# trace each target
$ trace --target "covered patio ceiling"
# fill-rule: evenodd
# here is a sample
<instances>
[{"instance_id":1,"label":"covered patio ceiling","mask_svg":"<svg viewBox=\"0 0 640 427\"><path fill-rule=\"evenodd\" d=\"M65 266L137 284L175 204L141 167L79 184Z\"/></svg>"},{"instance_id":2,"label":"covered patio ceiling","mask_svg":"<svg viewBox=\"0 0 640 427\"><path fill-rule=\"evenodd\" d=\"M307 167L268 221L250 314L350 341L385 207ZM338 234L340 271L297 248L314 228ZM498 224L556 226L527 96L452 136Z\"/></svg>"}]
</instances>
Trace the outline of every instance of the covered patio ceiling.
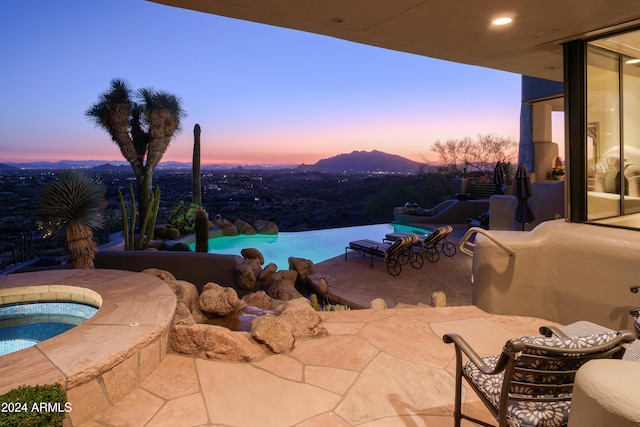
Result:
<instances>
[{"instance_id":1,"label":"covered patio ceiling","mask_svg":"<svg viewBox=\"0 0 640 427\"><path fill-rule=\"evenodd\" d=\"M482 0L244 0L149 0L159 3L234 18L315 33L375 46L444 60L490 68L558 81L563 81L563 61L561 43L611 30L640 24L640 3L632 0ZM510 17L514 22L503 26L495 26L490 23L498 17Z\"/></svg>"}]
</instances>

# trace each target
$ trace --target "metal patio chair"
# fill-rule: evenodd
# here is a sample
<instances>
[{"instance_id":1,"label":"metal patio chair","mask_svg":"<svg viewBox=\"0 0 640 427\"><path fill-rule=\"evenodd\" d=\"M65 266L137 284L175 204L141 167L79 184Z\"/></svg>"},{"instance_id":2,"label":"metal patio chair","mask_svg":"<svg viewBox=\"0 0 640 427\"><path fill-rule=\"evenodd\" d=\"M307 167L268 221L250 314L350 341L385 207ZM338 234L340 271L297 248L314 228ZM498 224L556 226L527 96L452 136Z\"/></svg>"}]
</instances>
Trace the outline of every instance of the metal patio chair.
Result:
<instances>
[{"instance_id":1,"label":"metal patio chair","mask_svg":"<svg viewBox=\"0 0 640 427\"><path fill-rule=\"evenodd\" d=\"M541 327L542 336L515 338L507 341L500 355L481 358L460 335L452 333L443 336L444 343L454 343L456 355L456 385L454 414L455 426L459 427L462 419L489 427L493 425L462 413L461 407L462 378L466 381L495 418L499 427L532 426L566 426L568 418L575 374L579 367L589 360L603 358L622 357L624 350L622 344L633 341L635 337L631 331L614 331L582 337L557 337L552 336L559 329L551 327ZM463 364L463 355L469 360Z\"/></svg>"}]
</instances>

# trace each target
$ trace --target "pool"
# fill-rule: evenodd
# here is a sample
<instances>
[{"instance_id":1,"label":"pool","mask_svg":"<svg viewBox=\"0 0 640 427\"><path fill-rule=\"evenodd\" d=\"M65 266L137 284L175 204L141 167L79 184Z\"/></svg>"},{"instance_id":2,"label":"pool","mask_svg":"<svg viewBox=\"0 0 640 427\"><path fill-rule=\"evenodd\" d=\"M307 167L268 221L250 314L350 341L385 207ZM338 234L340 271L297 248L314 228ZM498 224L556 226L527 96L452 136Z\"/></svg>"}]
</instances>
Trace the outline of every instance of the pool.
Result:
<instances>
[{"instance_id":1,"label":"pool","mask_svg":"<svg viewBox=\"0 0 640 427\"><path fill-rule=\"evenodd\" d=\"M58 301L54 302L32 302L0 306L0 355L4 355L30 347L40 342L60 334L82 323L93 316L99 310L95 307L90 305L75 302Z\"/></svg>"},{"instance_id":2,"label":"pool","mask_svg":"<svg viewBox=\"0 0 640 427\"><path fill-rule=\"evenodd\" d=\"M247 235L215 237L209 240L209 253L240 255L242 248L256 248L262 253L265 259L265 264L273 263L277 265L278 269L288 269L288 257L296 257L309 259L316 264L334 257L343 254L350 241L364 239L382 241L389 232L404 231L419 234L429 233L430 230L410 226L394 224L378 224L364 226L346 227L300 232L282 232L275 235ZM191 243L190 248L195 250L195 243Z\"/></svg>"}]
</instances>

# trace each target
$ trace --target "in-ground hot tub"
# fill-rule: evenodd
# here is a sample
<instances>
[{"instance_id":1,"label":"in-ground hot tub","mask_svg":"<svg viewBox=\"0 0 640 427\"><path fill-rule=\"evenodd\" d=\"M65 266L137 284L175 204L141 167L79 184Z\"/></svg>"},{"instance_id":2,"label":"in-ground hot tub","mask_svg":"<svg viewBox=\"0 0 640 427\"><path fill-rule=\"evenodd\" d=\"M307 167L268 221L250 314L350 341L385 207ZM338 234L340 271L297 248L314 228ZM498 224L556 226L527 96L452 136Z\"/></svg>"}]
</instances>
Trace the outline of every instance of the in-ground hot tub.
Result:
<instances>
[{"instance_id":1,"label":"in-ground hot tub","mask_svg":"<svg viewBox=\"0 0 640 427\"><path fill-rule=\"evenodd\" d=\"M60 269L0 276L0 306L35 301L71 301L101 307L94 316L66 332L19 351L0 356L0 394L23 385L31 385L59 383L66 389L68 402L72 405L72 411L67 414L73 425L80 425L136 389L160 363L167 351L169 331L176 307L176 296L165 282L152 275L127 271L92 269Z\"/></svg>"},{"instance_id":2,"label":"in-ground hot tub","mask_svg":"<svg viewBox=\"0 0 640 427\"><path fill-rule=\"evenodd\" d=\"M3 305L0 305L0 356L27 348L45 340L61 334L84 322L94 316L99 308L93 305L71 301L34 301ZM70 292L81 293L78 288L68 286Z\"/></svg>"}]
</instances>

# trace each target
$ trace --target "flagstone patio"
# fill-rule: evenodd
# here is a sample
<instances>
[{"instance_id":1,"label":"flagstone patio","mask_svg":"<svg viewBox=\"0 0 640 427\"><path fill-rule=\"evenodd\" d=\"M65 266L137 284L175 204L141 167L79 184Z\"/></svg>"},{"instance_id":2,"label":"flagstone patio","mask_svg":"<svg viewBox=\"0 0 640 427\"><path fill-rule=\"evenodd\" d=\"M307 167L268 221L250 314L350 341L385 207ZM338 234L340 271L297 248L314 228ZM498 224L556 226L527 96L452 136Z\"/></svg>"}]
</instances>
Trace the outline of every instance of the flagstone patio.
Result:
<instances>
[{"instance_id":1,"label":"flagstone patio","mask_svg":"<svg viewBox=\"0 0 640 427\"><path fill-rule=\"evenodd\" d=\"M388 275L382 260L375 260L372 268L368 258L355 254L341 255L318 265L318 270L332 277L329 284L332 294L366 307L373 298L384 298L388 309L320 312L329 336L320 339L297 340L294 350L288 354L272 354L252 363L234 363L200 359L167 352L167 287L150 275L105 270L28 273L37 279L35 284L25 275L13 275L0 284L0 288L46 283L53 277L58 284L87 286L102 294L104 309L84 324L60 336L29 349L46 367L46 372L55 380L71 384L94 370L95 379L72 389L68 397L74 408L65 422L72 427L117 426L275 426L418 426L441 427L453 425L454 375L454 348L442 342L442 335L451 332L462 334L481 355L498 354L506 340L512 337L538 333L539 326L550 322L534 318L491 315L471 305L471 258L459 253L451 258L442 256L437 263L426 263L420 271L405 265L399 277ZM13 372L13 379L27 378L36 381L18 353L0 358L0 372ZM473 393L464 393L466 411L489 421L490 415ZM445 291L449 307L437 308L430 307L431 292ZM145 328L153 332L153 337L112 333L111 329L140 331ZM162 317L158 310L149 310L156 296L163 300ZM70 340L72 352L62 351L65 340ZM108 332L97 337L92 331L99 329ZM92 360L107 355L110 361ZM131 351L124 349L131 338ZM464 233L464 227L458 227L457 234Z\"/></svg>"},{"instance_id":2,"label":"flagstone patio","mask_svg":"<svg viewBox=\"0 0 640 427\"><path fill-rule=\"evenodd\" d=\"M81 426L278 426L451 426L454 394L454 352L452 347L443 343L440 336L448 332L461 333L483 355L498 353L507 338L536 333L539 326L548 323L540 319L490 315L472 306L440 308L420 307L321 313L330 335L326 338L297 341L295 351L285 355L272 355L254 363L230 363L199 359L173 354L167 355L154 372L131 393ZM473 394L469 393L464 396L466 409L488 421L492 417Z\"/></svg>"}]
</instances>

